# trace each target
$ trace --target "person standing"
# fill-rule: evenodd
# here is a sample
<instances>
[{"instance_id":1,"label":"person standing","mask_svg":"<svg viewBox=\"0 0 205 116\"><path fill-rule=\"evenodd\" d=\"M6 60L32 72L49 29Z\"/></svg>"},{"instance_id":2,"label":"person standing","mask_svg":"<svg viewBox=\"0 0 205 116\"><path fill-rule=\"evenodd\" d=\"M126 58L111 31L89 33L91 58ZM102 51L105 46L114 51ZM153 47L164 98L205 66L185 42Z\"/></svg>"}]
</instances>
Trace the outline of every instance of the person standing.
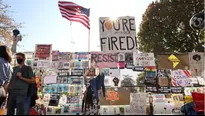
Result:
<instances>
[{"instance_id":1,"label":"person standing","mask_svg":"<svg viewBox=\"0 0 205 116\"><path fill-rule=\"evenodd\" d=\"M1 107L4 101L5 103L6 98L7 86L9 82L12 71L12 69L10 63L12 61L12 57L10 49L6 46L0 46L0 105Z\"/></svg>"},{"instance_id":2,"label":"person standing","mask_svg":"<svg viewBox=\"0 0 205 116\"><path fill-rule=\"evenodd\" d=\"M29 87L30 83L35 83L35 81L32 69L30 66L26 66L25 63L25 54L21 53L17 53L16 56L17 61L18 65L18 66L15 67L14 66L12 75L11 80L8 86L9 97L7 103L7 115L14 115L15 111L15 107L17 109L16 114L17 115L25 115L25 114L27 110L24 106L25 106L27 100Z\"/></svg>"},{"instance_id":3,"label":"person standing","mask_svg":"<svg viewBox=\"0 0 205 116\"><path fill-rule=\"evenodd\" d=\"M86 86L86 92L85 90L82 106L82 110L84 111L82 111L84 115L99 115L100 111L99 113L100 104L99 106L99 101L98 92L101 88L102 86L103 92L104 97L105 95L104 79L104 75L100 69L99 71L99 75L95 78L94 79L95 73L95 68L92 66L86 73L84 76L84 83ZM87 76L91 77L90 78L89 81L87 81ZM103 81L103 82L101 81L102 79Z\"/></svg>"}]
</instances>

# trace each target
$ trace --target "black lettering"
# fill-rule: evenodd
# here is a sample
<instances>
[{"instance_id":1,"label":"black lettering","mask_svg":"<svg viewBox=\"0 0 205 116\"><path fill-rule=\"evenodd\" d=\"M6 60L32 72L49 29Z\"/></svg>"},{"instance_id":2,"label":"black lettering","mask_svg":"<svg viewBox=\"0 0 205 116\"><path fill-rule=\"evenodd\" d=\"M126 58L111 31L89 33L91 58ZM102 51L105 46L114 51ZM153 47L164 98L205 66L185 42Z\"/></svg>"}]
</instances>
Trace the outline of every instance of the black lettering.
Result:
<instances>
[{"instance_id":1,"label":"black lettering","mask_svg":"<svg viewBox=\"0 0 205 116\"><path fill-rule=\"evenodd\" d=\"M105 21L104 19L102 23L101 19L100 22L102 26L102 32L104 32L104 25Z\"/></svg>"},{"instance_id":2,"label":"black lettering","mask_svg":"<svg viewBox=\"0 0 205 116\"><path fill-rule=\"evenodd\" d=\"M135 41L136 49L138 49L137 42L137 37L135 37Z\"/></svg>"},{"instance_id":3,"label":"black lettering","mask_svg":"<svg viewBox=\"0 0 205 116\"><path fill-rule=\"evenodd\" d=\"M108 60L107 54L103 54L103 62L107 62Z\"/></svg>"},{"instance_id":4,"label":"black lettering","mask_svg":"<svg viewBox=\"0 0 205 116\"><path fill-rule=\"evenodd\" d=\"M105 42L103 40L107 39L105 38L100 38L101 48L101 50L102 52L104 47L102 46L105 46Z\"/></svg>"},{"instance_id":5,"label":"black lettering","mask_svg":"<svg viewBox=\"0 0 205 116\"><path fill-rule=\"evenodd\" d=\"M115 46L116 50L119 50L116 44L117 40L117 37L111 37L111 42L112 50L115 50L113 48L113 44Z\"/></svg>"},{"instance_id":6,"label":"black lettering","mask_svg":"<svg viewBox=\"0 0 205 116\"><path fill-rule=\"evenodd\" d=\"M132 50L134 47L134 41L132 37L131 36L127 36L126 40L127 38L127 48L128 50ZM131 48L131 45L129 45L129 37L131 41L132 39L133 46Z\"/></svg>"},{"instance_id":7,"label":"black lettering","mask_svg":"<svg viewBox=\"0 0 205 116\"><path fill-rule=\"evenodd\" d=\"M130 31L129 30L126 24L127 24L128 20L127 22L127 19L122 19L123 30L126 31L124 30ZM125 28L126 28L127 29L125 29Z\"/></svg>"},{"instance_id":8,"label":"black lettering","mask_svg":"<svg viewBox=\"0 0 205 116\"><path fill-rule=\"evenodd\" d=\"M115 61L115 57L113 57L114 55L113 54L109 54L109 62L114 62Z\"/></svg>"},{"instance_id":9,"label":"black lettering","mask_svg":"<svg viewBox=\"0 0 205 116\"><path fill-rule=\"evenodd\" d=\"M120 50L127 50L124 48L122 48L122 44L125 43L121 40L126 38L123 36L122 36L120 37L119 38Z\"/></svg>"},{"instance_id":10,"label":"black lettering","mask_svg":"<svg viewBox=\"0 0 205 116\"><path fill-rule=\"evenodd\" d=\"M98 62L102 62L102 54L98 54Z\"/></svg>"},{"instance_id":11,"label":"black lettering","mask_svg":"<svg viewBox=\"0 0 205 116\"><path fill-rule=\"evenodd\" d=\"M117 21L113 21L113 26L116 31L119 31L120 29L120 24L119 20L115 20ZM118 28L116 28L116 25L118 25Z\"/></svg>"},{"instance_id":12,"label":"black lettering","mask_svg":"<svg viewBox=\"0 0 205 116\"><path fill-rule=\"evenodd\" d=\"M135 25L133 24L135 24L135 20L133 19L129 19L129 23L130 31L135 31ZM132 28L133 26L134 28Z\"/></svg>"},{"instance_id":13,"label":"black lettering","mask_svg":"<svg viewBox=\"0 0 205 116\"><path fill-rule=\"evenodd\" d=\"M108 36L108 43L109 51L111 48L110 38Z\"/></svg>"},{"instance_id":14,"label":"black lettering","mask_svg":"<svg viewBox=\"0 0 205 116\"><path fill-rule=\"evenodd\" d=\"M93 62L97 63L97 56L98 58L97 54L91 54L91 60L92 64Z\"/></svg>"}]
</instances>

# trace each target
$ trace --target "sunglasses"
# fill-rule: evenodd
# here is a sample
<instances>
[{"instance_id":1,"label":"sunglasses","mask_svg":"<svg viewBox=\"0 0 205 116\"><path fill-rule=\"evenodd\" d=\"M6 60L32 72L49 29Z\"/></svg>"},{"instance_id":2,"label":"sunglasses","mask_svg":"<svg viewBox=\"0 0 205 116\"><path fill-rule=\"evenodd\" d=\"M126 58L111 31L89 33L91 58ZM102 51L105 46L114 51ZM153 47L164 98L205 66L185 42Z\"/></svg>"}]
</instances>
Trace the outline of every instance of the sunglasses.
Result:
<instances>
[{"instance_id":1,"label":"sunglasses","mask_svg":"<svg viewBox=\"0 0 205 116\"><path fill-rule=\"evenodd\" d=\"M89 70L89 72L94 72L94 70Z\"/></svg>"}]
</instances>

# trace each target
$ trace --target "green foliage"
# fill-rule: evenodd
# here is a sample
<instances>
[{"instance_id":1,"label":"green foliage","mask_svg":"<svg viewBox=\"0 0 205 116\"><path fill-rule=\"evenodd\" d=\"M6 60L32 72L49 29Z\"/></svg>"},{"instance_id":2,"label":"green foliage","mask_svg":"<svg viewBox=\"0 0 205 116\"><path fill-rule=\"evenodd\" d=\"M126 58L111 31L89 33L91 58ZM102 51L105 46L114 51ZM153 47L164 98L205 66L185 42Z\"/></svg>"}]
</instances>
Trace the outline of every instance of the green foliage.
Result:
<instances>
[{"instance_id":1,"label":"green foliage","mask_svg":"<svg viewBox=\"0 0 205 116\"><path fill-rule=\"evenodd\" d=\"M11 45L12 41L12 34L13 36L12 32L14 29L22 27L21 26L21 24L16 23L15 20L12 19L9 15L9 9L8 11L9 6L3 3L2 0L0 0L0 46L1 44L6 45Z\"/></svg>"},{"instance_id":2,"label":"green foliage","mask_svg":"<svg viewBox=\"0 0 205 116\"><path fill-rule=\"evenodd\" d=\"M140 51L145 52L163 53L166 52L192 52L193 50L203 52L204 50L205 49L201 46L204 44L204 30L193 30L189 25L189 21L192 16L197 13L203 10L204 8L204 0L162 0L151 3L148 7L143 15L142 21L140 25L140 29L138 34L139 46Z\"/></svg>"}]
</instances>

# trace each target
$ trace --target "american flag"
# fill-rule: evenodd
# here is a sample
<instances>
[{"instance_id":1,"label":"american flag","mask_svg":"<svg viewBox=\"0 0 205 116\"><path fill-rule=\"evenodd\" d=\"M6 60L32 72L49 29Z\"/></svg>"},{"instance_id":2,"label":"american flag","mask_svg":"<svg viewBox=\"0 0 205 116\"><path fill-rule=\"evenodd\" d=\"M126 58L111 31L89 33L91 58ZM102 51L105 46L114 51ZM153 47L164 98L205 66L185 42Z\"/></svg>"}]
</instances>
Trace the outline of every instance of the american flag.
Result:
<instances>
[{"instance_id":1,"label":"american flag","mask_svg":"<svg viewBox=\"0 0 205 116\"><path fill-rule=\"evenodd\" d=\"M78 22L82 24L87 28L90 30L89 17L90 9L85 8L75 3L66 1L59 1L58 4L62 17L63 17L70 21Z\"/></svg>"}]
</instances>

